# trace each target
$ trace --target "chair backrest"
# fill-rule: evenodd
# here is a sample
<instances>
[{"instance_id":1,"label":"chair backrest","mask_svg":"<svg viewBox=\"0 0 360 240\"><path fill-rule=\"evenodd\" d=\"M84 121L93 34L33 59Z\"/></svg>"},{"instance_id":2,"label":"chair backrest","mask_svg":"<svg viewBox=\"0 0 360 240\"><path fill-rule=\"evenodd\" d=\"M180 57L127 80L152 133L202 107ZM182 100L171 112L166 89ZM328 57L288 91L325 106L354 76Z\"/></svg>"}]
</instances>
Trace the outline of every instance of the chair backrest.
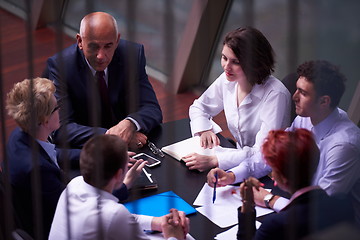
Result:
<instances>
[{"instance_id":1,"label":"chair backrest","mask_svg":"<svg viewBox=\"0 0 360 240\"><path fill-rule=\"evenodd\" d=\"M296 82L298 78L296 73L295 72L289 74L282 79L283 84L286 86L289 91L292 97L296 90ZM296 112L295 105L294 101L291 101L291 115L290 124L294 120L297 115Z\"/></svg>"},{"instance_id":2,"label":"chair backrest","mask_svg":"<svg viewBox=\"0 0 360 240\"><path fill-rule=\"evenodd\" d=\"M12 205L12 204L6 193L5 189L4 180L4 176L2 172L0 170L0 207L2 211L0 215L0 239L9 239L11 232L15 229L14 222L10 219L8 219L8 211L10 211L14 209L9 209L9 205L13 206ZM14 214L9 213L12 215ZM14 212L15 211L11 212L14 213Z\"/></svg>"},{"instance_id":3,"label":"chair backrest","mask_svg":"<svg viewBox=\"0 0 360 240\"><path fill-rule=\"evenodd\" d=\"M26 232L19 228L21 224L16 214L12 203L9 197L11 194L6 193L5 189L4 180L4 176L0 168L0 208L2 211L0 215L0 239L4 239L27 240L32 240L32 237ZM4 214L7 212L9 214Z\"/></svg>"}]
</instances>

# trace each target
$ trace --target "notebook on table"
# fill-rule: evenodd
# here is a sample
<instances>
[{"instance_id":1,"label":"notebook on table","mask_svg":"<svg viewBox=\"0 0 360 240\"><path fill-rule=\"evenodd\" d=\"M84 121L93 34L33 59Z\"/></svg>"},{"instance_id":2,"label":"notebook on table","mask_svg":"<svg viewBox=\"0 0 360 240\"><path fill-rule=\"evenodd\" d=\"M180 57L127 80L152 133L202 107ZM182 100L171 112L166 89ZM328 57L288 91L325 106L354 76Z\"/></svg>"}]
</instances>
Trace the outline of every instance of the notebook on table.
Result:
<instances>
[{"instance_id":1,"label":"notebook on table","mask_svg":"<svg viewBox=\"0 0 360 240\"><path fill-rule=\"evenodd\" d=\"M211 155L215 155L215 151L213 147L213 149L205 149L200 146L200 138L199 136L195 136L175 143L170 145L164 146L161 150L165 153L169 155L179 161L185 156L192 153L197 153L202 155L206 155L210 156Z\"/></svg>"}]
</instances>

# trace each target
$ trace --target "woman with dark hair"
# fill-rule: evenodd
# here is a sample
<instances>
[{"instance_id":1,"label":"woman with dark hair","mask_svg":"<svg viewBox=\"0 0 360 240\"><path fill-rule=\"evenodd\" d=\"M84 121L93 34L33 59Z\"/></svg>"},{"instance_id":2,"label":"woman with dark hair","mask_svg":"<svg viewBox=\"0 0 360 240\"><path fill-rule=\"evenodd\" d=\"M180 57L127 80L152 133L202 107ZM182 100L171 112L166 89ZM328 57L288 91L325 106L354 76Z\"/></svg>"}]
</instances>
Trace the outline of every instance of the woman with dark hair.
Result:
<instances>
[{"instance_id":1,"label":"woman with dark hair","mask_svg":"<svg viewBox=\"0 0 360 240\"><path fill-rule=\"evenodd\" d=\"M248 166L252 161L262 161L253 155L259 151L263 140L270 130L284 128L289 125L291 96L288 90L278 79L271 75L274 70L274 55L272 47L264 35L256 29L251 27L245 27L231 31L225 37L222 51L221 64L224 71L212 84L190 107L189 111L192 134L200 136L201 147L212 148L220 144L216 135L222 129L211 119L224 110L228 127L236 142L237 149L224 148L216 148L215 156L207 156L196 154L191 154L185 157L184 160L189 169L197 169L201 171L216 167L227 170L242 164L238 169L244 173L242 178L253 176L261 177L269 173L270 169L264 165L264 169L252 171Z\"/></svg>"},{"instance_id":2,"label":"woman with dark hair","mask_svg":"<svg viewBox=\"0 0 360 240\"><path fill-rule=\"evenodd\" d=\"M317 186L311 186L313 176L316 171L320 156L320 152L314 140L311 132L305 129L298 129L293 132L280 130L274 131L270 131L262 147L262 151L265 161L272 169L272 176L277 186L283 190L292 194L290 201L287 206L278 213L266 216L260 228L256 232L255 225L255 220L256 214L254 206L253 186L257 188L260 186L260 182L254 178L250 178L244 181L240 187L240 193L243 200L242 207L238 208L239 227L237 235L238 239L300 239L303 237L343 222L354 223L354 217L350 202L346 198L334 197L329 197L324 190Z\"/></svg>"}]
</instances>

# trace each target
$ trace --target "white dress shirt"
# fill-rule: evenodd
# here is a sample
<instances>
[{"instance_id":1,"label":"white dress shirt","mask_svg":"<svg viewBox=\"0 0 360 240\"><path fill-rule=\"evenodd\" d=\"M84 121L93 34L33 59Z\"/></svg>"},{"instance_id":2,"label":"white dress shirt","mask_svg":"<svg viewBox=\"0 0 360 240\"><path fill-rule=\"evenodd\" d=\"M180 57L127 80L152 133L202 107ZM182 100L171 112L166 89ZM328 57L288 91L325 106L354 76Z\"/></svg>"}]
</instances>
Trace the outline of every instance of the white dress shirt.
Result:
<instances>
[{"instance_id":1,"label":"white dress shirt","mask_svg":"<svg viewBox=\"0 0 360 240\"><path fill-rule=\"evenodd\" d=\"M260 146L270 130L284 128L289 126L291 97L289 92L285 86L279 80L270 75L263 85L256 84L251 91L243 100L239 107L237 104L237 82L229 82L223 72L199 98L194 101L189 110L191 130L193 135L203 131L212 129L216 133L220 132L221 128L211 119L224 110L229 131L237 141L237 149L221 148L216 149L216 154L220 168L227 169L237 166L242 162L250 162L245 165L251 165L251 157L260 150ZM262 174L266 175L270 170L264 163L264 168L259 174L263 176Z\"/></svg>"},{"instance_id":2,"label":"white dress shirt","mask_svg":"<svg viewBox=\"0 0 360 240\"><path fill-rule=\"evenodd\" d=\"M118 199L109 193L96 188L88 184L84 181L82 175L73 179L67 186L61 195L57 206L50 232L49 240L74 239L78 240L89 239L149 239L142 230L150 230L152 217L145 216L133 215L121 204L118 203Z\"/></svg>"},{"instance_id":3,"label":"white dress shirt","mask_svg":"<svg viewBox=\"0 0 360 240\"><path fill-rule=\"evenodd\" d=\"M312 131L316 141L320 150L320 158L317 170L313 180L313 185L318 185L330 195L342 193L347 194L351 197L353 204L357 221L360 225L360 130L348 117L346 112L337 107L327 118L315 126L313 126L309 117L303 117L297 116L291 126L287 130L292 131L298 128L304 128ZM274 208L278 211L282 209L286 203L286 200L281 198L276 201Z\"/></svg>"}]
</instances>

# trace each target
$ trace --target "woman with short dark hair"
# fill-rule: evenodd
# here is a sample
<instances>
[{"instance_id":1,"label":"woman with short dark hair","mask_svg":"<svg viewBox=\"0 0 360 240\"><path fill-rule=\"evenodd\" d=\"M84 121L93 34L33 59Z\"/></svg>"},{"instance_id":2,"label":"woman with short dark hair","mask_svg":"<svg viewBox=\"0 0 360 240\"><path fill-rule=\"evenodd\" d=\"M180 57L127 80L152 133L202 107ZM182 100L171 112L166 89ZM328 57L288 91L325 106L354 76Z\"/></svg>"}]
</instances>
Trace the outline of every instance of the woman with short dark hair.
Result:
<instances>
[{"instance_id":1,"label":"woman with short dark hair","mask_svg":"<svg viewBox=\"0 0 360 240\"><path fill-rule=\"evenodd\" d=\"M189 169L196 169L202 171L216 167L227 170L243 164L237 168L243 173L242 178L253 176L261 177L269 173L270 169L265 167L260 170L253 170L248 166L254 161L262 160L253 158L259 150L263 140L270 130L284 128L289 125L291 96L288 90L278 79L271 75L274 70L274 55L272 47L264 35L257 29L250 27L244 27L229 32L224 39L221 60L221 64L224 71L190 107L189 111L192 134L200 136L201 147L210 148L219 145L219 140L216 135L222 129L211 119L224 110L228 128L236 141L236 149L226 149L216 150L214 156L207 156L195 154L188 155L184 159Z\"/></svg>"}]
</instances>

